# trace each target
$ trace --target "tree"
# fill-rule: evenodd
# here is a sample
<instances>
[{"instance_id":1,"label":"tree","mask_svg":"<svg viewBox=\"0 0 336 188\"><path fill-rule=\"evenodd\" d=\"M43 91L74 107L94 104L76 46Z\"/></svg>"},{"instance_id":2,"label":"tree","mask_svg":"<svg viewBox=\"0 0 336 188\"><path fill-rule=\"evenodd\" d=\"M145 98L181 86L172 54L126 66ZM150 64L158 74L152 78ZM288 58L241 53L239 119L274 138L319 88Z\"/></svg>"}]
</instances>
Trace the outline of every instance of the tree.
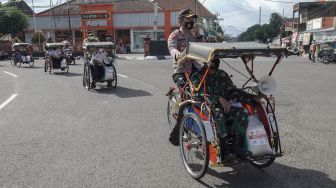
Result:
<instances>
[{"instance_id":1,"label":"tree","mask_svg":"<svg viewBox=\"0 0 336 188\"><path fill-rule=\"evenodd\" d=\"M238 37L238 41L254 41L258 38L256 36L258 29L261 27L257 24L254 25L248 28L245 32L241 33Z\"/></svg>"},{"instance_id":2,"label":"tree","mask_svg":"<svg viewBox=\"0 0 336 188\"><path fill-rule=\"evenodd\" d=\"M240 35L239 34L238 40L241 41L251 41L258 40L264 43L268 40L266 39L271 39L279 35L281 30L282 29L280 29L283 23L283 20L281 16L277 13L272 13L270 17L270 19L269 24L265 24L261 26L257 24L250 27L244 32Z\"/></svg>"},{"instance_id":3,"label":"tree","mask_svg":"<svg viewBox=\"0 0 336 188\"><path fill-rule=\"evenodd\" d=\"M22 0L8 0L7 3L4 4L4 6L11 7L16 7L17 3L18 3Z\"/></svg>"},{"instance_id":4,"label":"tree","mask_svg":"<svg viewBox=\"0 0 336 188\"><path fill-rule=\"evenodd\" d=\"M0 6L0 25L1 25L0 29L0 33L9 34L13 34L11 35L15 36L20 32L27 28L28 26L28 17L20 10L14 7L8 6L7 4Z\"/></svg>"},{"instance_id":5,"label":"tree","mask_svg":"<svg viewBox=\"0 0 336 188\"><path fill-rule=\"evenodd\" d=\"M277 13L272 13L270 19L268 26L268 33L267 33L269 38L273 38L279 35L280 33L280 29L283 24L283 18Z\"/></svg>"},{"instance_id":6,"label":"tree","mask_svg":"<svg viewBox=\"0 0 336 188\"><path fill-rule=\"evenodd\" d=\"M38 44L40 52L41 50L42 52L42 47L44 42L46 41L46 37L43 35L42 31L36 31L33 36L32 39L32 43L37 44Z\"/></svg>"}]
</instances>

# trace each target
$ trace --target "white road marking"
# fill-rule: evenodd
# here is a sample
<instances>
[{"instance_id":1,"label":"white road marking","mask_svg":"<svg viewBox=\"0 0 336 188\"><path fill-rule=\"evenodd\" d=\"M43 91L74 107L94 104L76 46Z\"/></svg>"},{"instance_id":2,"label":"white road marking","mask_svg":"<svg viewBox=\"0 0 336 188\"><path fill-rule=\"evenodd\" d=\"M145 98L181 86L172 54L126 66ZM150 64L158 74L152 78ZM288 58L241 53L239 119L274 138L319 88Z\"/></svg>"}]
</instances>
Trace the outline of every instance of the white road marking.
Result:
<instances>
[{"instance_id":1,"label":"white road marking","mask_svg":"<svg viewBox=\"0 0 336 188\"><path fill-rule=\"evenodd\" d=\"M10 102L16 98L18 94L13 94L13 95L0 105L0 110L10 103Z\"/></svg>"},{"instance_id":2,"label":"white road marking","mask_svg":"<svg viewBox=\"0 0 336 188\"><path fill-rule=\"evenodd\" d=\"M119 76L126 78L127 78L129 77L121 74L116 74Z\"/></svg>"},{"instance_id":3,"label":"white road marking","mask_svg":"<svg viewBox=\"0 0 336 188\"><path fill-rule=\"evenodd\" d=\"M5 73L10 75L14 77L18 77L18 76L12 73L6 71L2 71Z\"/></svg>"}]
</instances>

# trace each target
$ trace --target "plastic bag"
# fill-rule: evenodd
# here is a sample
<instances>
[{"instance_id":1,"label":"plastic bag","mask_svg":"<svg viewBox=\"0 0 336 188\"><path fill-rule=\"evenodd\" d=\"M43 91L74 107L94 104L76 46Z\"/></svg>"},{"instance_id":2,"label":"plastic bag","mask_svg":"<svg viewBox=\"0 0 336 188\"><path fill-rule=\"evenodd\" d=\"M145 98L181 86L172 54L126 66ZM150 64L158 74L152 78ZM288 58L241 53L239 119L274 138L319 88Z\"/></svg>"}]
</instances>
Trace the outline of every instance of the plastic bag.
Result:
<instances>
[{"instance_id":1,"label":"plastic bag","mask_svg":"<svg viewBox=\"0 0 336 188\"><path fill-rule=\"evenodd\" d=\"M111 67L105 67L105 78L103 79L108 80L113 80L114 78L114 69Z\"/></svg>"},{"instance_id":2,"label":"plastic bag","mask_svg":"<svg viewBox=\"0 0 336 188\"><path fill-rule=\"evenodd\" d=\"M66 68L67 67L67 63L65 59L63 59L61 63L61 68Z\"/></svg>"},{"instance_id":3,"label":"plastic bag","mask_svg":"<svg viewBox=\"0 0 336 188\"><path fill-rule=\"evenodd\" d=\"M265 129L263 125L260 121L257 115L251 115L253 116L249 116L249 121L246 136L247 136L248 146L248 150L253 153L251 154L254 156L262 156L267 154L271 154L273 153L269 143L268 137Z\"/></svg>"}]
</instances>

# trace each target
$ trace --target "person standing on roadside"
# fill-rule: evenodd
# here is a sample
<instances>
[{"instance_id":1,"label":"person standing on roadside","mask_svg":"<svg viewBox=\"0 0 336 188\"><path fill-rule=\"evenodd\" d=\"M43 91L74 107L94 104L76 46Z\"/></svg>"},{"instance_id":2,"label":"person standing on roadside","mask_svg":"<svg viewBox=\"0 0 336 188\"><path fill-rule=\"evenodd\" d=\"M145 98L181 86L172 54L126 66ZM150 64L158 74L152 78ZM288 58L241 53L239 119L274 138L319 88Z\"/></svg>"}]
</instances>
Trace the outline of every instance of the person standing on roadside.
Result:
<instances>
[{"instance_id":1,"label":"person standing on roadside","mask_svg":"<svg viewBox=\"0 0 336 188\"><path fill-rule=\"evenodd\" d=\"M310 44L309 55L309 60L313 62L314 64L315 62L315 57L316 49L316 45L315 40L313 40L311 46Z\"/></svg>"}]
</instances>

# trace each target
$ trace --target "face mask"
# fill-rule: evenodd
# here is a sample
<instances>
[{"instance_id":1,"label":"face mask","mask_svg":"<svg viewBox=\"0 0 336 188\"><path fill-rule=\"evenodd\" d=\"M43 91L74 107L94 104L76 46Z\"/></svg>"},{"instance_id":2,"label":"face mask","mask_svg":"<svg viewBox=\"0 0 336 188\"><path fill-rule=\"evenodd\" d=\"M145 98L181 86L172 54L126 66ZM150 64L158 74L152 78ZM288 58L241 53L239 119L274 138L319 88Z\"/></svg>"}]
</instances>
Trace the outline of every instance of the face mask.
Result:
<instances>
[{"instance_id":1,"label":"face mask","mask_svg":"<svg viewBox=\"0 0 336 188\"><path fill-rule=\"evenodd\" d=\"M194 21L189 21L191 22L185 22L184 25L188 30L192 30L194 25Z\"/></svg>"}]
</instances>

